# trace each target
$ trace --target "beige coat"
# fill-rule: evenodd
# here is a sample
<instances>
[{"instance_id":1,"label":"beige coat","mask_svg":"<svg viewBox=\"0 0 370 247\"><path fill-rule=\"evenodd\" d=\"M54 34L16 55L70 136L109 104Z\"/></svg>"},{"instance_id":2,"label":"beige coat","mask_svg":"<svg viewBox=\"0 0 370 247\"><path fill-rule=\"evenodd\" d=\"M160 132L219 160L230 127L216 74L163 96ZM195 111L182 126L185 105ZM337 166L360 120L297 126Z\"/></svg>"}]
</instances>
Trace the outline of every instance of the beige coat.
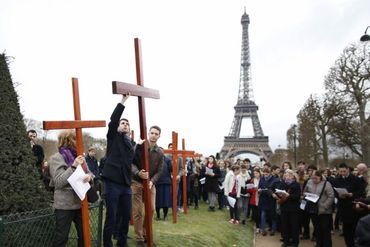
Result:
<instances>
[{"instance_id":1,"label":"beige coat","mask_svg":"<svg viewBox=\"0 0 370 247\"><path fill-rule=\"evenodd\" d=\"M71 167L68 167L63 157L60 153L55 153L50 159L49 163L51 179L50 186L54 186L54 202L53 207L56 209L70 210L81 209L81 201L70 185L67 180L72 174L75 170Z\"/></svg>"},{"instance_id":2,"label":"beige coat","mask_svg":"<svg viewBox=\"0 0 370 247\"><path fill-rule=\"evenodd\" d=\"M332 214L333 212L333 207L332 207L334 200L334 191L331 185L327 180L323 179L320 183L316 184L310 179L309 179L304 189L304 192L312 193L317 195L320 196L320 194L323 188L324 183L326 180L326 184L325 189L318 203L319 203L319 214Z\"/></svg>"}]
</instances>

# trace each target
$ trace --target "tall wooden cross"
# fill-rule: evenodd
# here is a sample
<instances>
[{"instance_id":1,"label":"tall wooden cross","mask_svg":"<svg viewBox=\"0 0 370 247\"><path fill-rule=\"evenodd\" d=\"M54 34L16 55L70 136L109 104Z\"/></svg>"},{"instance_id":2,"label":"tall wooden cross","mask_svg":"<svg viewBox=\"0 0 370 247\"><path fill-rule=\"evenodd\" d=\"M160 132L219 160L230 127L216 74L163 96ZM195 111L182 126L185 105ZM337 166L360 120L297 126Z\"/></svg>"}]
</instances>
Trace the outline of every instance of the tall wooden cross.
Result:
<instances>
[{"instance_id":1,"label":"tall wooden cross","mask_svg":"<svg viewBox=\"0 0 370 247\"><path fill-rule=\"evenodd\" d=\"M140 127L140 139L147 139L146 115L145 110L145 103L144 98L151 98L158 99L160 98L159 91L157 90L146 88L144 87L142 70L140 40L137 38L134 39L135 53L136 74L137 80L137 85L130 84L122 82L114 81L112 83L112 88L113 94L121 94L133 96L138 96L139 117ZM149 180L147 179L143 181L144 193L145 217L146 229L147 247L153 247L152 225L152 221L151 196L149 188ZM145 171L149 171L148 148L148 142L146 141L142 144L144 144L144 155L143 159Z\"/></svg>"},{"instance_id":2,"label":"tall wooden cross","mask_svg":"<svg viewBox=\"0 0 370 247\"><path fill-rule=\"evenodd\" d=\"M102 120L100 121L81 121L80 103L78 85L78 78L72 78L73 101L75 120L71 121L43 121L43 130L62 129L76 129L76 147L77 155L82 155L84 151L83 147L82 128L104 127L106 126L106 122ZM89 226L89 221L88 202L86 197L81 203L82 221L83 225L83 229L84 247L91 247L90 231Z\"/></svg>"},{"instance_id":3,"label":"tall wooden cross","mask_svg":"<svg viewBox=\"0 0 370 247\"><path fill-rule=\"evenodd\" d=\"M182 183L183 189L183 205L185 215L187 212L187 201L186 178L186 170L185 165L186 163L185 158L188 157L192 157L196 154L195 153L194 151L185 150L185 141L183 138L183 150L178 150L178 146L177 144L178 140L178 136L176 132L173 132L172 137L172 149L167 149L163 151L165 152L163 153L172 155L172 194L173 192L172 199L173 222L174 223L176 223L177 217L177 183L176 179L178 171L178 165L182 165L183 171L183 185ZM182 158L182 164L178 164L178 157L181 156Z\"/></svg>"}]
</instances>

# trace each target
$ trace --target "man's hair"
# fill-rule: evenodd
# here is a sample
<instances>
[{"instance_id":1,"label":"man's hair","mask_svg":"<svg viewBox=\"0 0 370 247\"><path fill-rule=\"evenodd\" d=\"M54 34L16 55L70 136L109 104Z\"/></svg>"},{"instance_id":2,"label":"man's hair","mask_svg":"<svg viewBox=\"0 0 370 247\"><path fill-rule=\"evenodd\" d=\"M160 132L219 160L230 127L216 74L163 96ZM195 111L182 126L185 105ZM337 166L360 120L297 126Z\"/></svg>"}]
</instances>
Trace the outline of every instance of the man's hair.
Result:
<instances>
[{"instance_id":1,"label":"man's hair","mask_svg":"<svg viewBox=\"0 0 370 247\"><path fill-rule=\"evenodd\" d=\"M90 151L94 150L95 152L96 148L94 146L90 146L88 149L88 151Z\"/></svg>"},{"instance_id":2,"label":"man's hair","mask_svg":"<svg viewBox=\"0 0 370 247\"><path fill-rule=\"evenodd\" d=\"M271 172L270 168L266 167L262 169L262 172L267 173L271 173Z\"/></svg>"},{"instance_id":3,"label":"man's hair","mask_svg":"<svg viewBox=\"0 0 370 247\"><path fill-rule=\"evenodd\" d=\"M31 129L27 131L27 134L31 133L35 133L37 136L37 134L36 130L32 129Z\"/></svg>"},{"instance_id":4,"label":"man's hair","mask_svg":"<svg viewBox=\"0 0 370 247\"><path fill-rule=\"evenodd\" d=\"M338 168L344 168L348 169L349 168L347 164L346 163L343 163L339 164Z\"/></svg>"},{"instance_id":5,"label":"man's hair","mask_svg":"<svg viewBox=\"0 0 370 247\"><path fill-rule=\"evenodd\" d=\"M307 168L307 170L317 170L317 167L314 165L309 165Z\"/></svg>"},{"instance_id":6,"label":"man's hair","mask_svg":"<svg viewBox=\"0 0 370 247\"><path fill-rule=\"evenodd\" d=\"M168 146L169 149L171 145L172 147L172 143L169 143Z\"/></svg>"},{"instance_id":7,"label":"man's hair","mask_svg":"<svg viewBox=\"0 0 370 247\"><path fill-rule=\"evenodd\" d=\"M153 128L159 131L159 134L161 134L161 128L159 126L155 125L154 125L152 126L151 126L149 130L153 129Z\"/></svg>"},{"instance_id":8,"label":"man's hair","mask_svg":"<svg viewBox=\"0 0 370 247\"><path fill-rule=\"evenodd\" d=\"M297 162L297 165L301 165L299 164L305 165L305 162L302 160L301 160Z\"/></svg>"},{"instance_id":9,"label":"man's hair","mask_svg":"<svg viewBox=\"0 0 370 247\"><path fill-rule=\"evenodd\" d=\"M251 163L251 162L249 158L246 158L242 161L246 162Z\"/></svg>"},{"instance_id":10,"label":"man's hair","mask_svg":"<svg viewBox=\"0 0 370 247\"><path fill-rule=\"evenodd\" d=\"M274 171L277 169L281 168L280 167L276 165L272 165L271 170Z\"/></svg>"},{"instance_id":11,"label":"man's hair","mask_svg":"<svg viewBox=\"0 0 370 247\"><path fill-rule=\"evenodd\" d=\"M119 122L120 124L122 120L123 121L125 121L129 124L127 125L130 125L129 120L125 118L121 118Z\"/></svg>"}]
</instances>

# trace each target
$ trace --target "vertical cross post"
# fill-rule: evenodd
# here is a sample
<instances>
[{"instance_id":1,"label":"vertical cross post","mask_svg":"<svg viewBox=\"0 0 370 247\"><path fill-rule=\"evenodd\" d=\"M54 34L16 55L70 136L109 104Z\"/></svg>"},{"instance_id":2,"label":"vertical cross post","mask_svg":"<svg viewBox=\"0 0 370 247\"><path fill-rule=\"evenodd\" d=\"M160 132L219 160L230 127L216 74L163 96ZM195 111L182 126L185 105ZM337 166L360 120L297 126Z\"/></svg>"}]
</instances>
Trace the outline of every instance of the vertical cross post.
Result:
<instances>
[{"instance_id":1,"label":"vertical cross post","mask_svg":"<svg viewBox=\"0 0 370 247\"><path fill-rule=\"evenodd\" d=\"M122 82L114 81L112 83L112 90L114 94L127 94L138 97L139 118L140 128L140 138L144 140L147 136L146 118L145 105L144 97L159 99L159 93L157 90L146 88L144 87L143 78L141 58L141 53L140 40L137 38L134 39L135 53L135 61L136 73L137 85ZM149 188L149 182L146 178L143 183L144 197L145 215L146 229L146 233L147 247L153 247L152 222L152 215L151 198L151 194ZM145 171L149 171L148 148L148 142L146 141L143 143L144 147L144 151L143 162Z\"/></svg>"},{"instance_id":2,"label":"vertical cross post","mask_svg":"<svg viewBox=\"0 0 370 247\"><path fill-rule=\"evenodd\" d=\"M183 185L182 183L183 189L183 206L184 214L186 214L188 213L187 202L187 176L186 157L184 153L182 160L183 174ZM184 152L186 151L185 146L185 140L183 137L182 142L182 149Z\"/></svg>"},{"instance_id":3,"label":"vertical cross post","mask_svg":"<svg viewBox=\"0 0 370 247\"><path fill-rule=\"evenodd\" d=\"M70 129L74 128L76 132L76 147L77 155L83 155L83 147L82 128L105 127L106 125L105 121L82 121L81 119L80 104L78 84L78 78L72 78L73 102L75 121L43 121L43 130L60 129ZM83 229L84 247L91 247L90 231L89 226L89 221L88 202L86 197L81 203L81 209Z\"/></svg>"},{"instance_id":4,"label":"vertical cross post","mask_svg":"<svg viewBox=\"0 0 370 247\"><path fill-rule=\"evenodd\" d=\"M172 209L173 219L173 223L174 225L177 221L177 183L178 165L178 156L176 151L178 147L178 133L177 133L173 131L172 134Z\"/></svg>"}]
</instances>

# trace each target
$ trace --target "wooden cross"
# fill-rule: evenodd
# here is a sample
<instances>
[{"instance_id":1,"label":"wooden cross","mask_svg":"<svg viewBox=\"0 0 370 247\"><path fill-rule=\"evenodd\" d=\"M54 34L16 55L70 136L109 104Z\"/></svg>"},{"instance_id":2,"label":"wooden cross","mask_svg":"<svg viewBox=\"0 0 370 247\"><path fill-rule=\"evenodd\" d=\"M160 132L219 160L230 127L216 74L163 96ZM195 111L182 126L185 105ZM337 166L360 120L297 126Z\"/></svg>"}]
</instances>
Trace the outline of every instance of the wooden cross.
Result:
<instances>
[{"instance_id":1,"label":"wooden cross","mask_svg":"<svg viewBox=\"0 0 370 247\"><path fill-rule=\"evenodd\" d=\"M186 178L186 167L185 169L186 163L185 158L188 157L194 157L196 152L192 151L185 150L185 141L183 138L182 141L183 141L182 146L183 150L178 150L177 147L177 143L178 139L177 134L176 132L173 132L172 139L172 149L167 149L163 151L165 152L163 153L172 155L172 190L173 192L172 199L173 223L176 223L177 215L177 183L176 179L178 171L178 163L177 165L178 156L182 156L182 163L183 173L182 177L183 179L183 204L184 212L186 215L188 211L187 208L187 201Z\"/></svg>"},{"instance_id":2,"label":"wooden cross","mask_svg":"<svg viewBox=\"0 0 370 247\"><path fill-rule=\"evenodd\" d=\"M62 129L75 129L76 133L76 147L77 155L82 155L84 151L83 144L82 132L82 128L102 127L106 127L106 122L102 120L100 121L82 121L81 118L80 105L78 85L78 78L72 78L73 101L75 120L71 121L43 121L43 130ZM88 204L87 197L81 202L81 208L83 229L84 247L91 247L90 231L89 226L89 219Z\"/></svg>"},{"instance_id":3,"label":"wooden cross","mask_svg":"<svg viewBox=\"0 0 370 247\"><path fill-rule=\"evenodd\" d=\"M151 89L143 87L143 77L142 73L140 41L138 38L134 38L135 52L135 61L136 69L137 85L130 84L122 82L114 81L112 83L112 88L113 94L121 94L133 96L138 96L139 117L140 127L140 139L146 139L147 133L146 121L145 104L144 98L150 98L159 99L160 97L158 90ZM143 182L144 194L145 215L146 229L147 247L153 247L152 225L152 221L151 196L149 188L149 179L145 179ZM148 148L148 142L146 141L143 143L144 147L144 155L143 159L145 171L149 171Z\"/></svg>"}]
</instances>

